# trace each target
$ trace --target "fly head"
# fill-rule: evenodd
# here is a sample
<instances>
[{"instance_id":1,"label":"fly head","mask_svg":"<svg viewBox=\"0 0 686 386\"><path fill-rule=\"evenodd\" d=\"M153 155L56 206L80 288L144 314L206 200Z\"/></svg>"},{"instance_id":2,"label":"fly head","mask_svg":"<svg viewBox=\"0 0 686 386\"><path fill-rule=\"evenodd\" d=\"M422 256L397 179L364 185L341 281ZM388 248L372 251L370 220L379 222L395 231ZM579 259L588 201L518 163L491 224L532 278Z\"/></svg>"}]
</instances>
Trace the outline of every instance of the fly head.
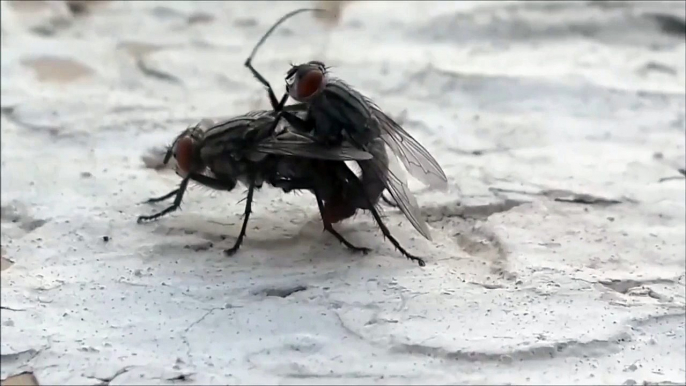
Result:
<instances>
[{"instance_id":1,"label":"fly head","mask_svg":"<svg viewBox=\"0 0 686 386\"><path fill-rule=\"evenodd\" d=\"M201 122L196 125L190 127L185 130L177 137L165 156L165 162L168 162L169 158L173 155L178 166L177 171L180 175L184 176L191 172L197 172L203 170L205 166L200 156L200 144L204 136L204 129L200 127L203 122Z\"/></svg>"},{"instance_id":2,"label":"fly head","mask_svg":"<svg viewBox=\"0 0 686 386\"><path fill-rule=\"evenodd\" d=\"M320 93L327 83L327 77L328 73L326 65L319 61L311 61L306 63L297 65L292 65L290 70L286 73L286 89L291 98L299 102L306 102L316 95Z\"/></svg>"}]
</instances>

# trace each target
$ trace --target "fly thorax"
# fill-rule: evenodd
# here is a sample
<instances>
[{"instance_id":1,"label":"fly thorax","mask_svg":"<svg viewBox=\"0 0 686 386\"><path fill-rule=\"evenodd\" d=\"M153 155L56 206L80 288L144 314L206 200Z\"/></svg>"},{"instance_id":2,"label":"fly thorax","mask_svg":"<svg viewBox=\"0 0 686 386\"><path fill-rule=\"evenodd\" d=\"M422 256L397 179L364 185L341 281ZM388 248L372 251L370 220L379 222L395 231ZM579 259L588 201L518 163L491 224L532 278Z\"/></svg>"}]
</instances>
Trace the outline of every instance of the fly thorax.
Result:
<instances>
[{"instance_id":1,"label":"fly thorax","mask_svg":"<svg viewBox=\"0 0 686 386\"><path fill-rule=\"evenodd\" d=\"M339 144L343 139L344 128L336 117L331 115L326 108L316 107L316 105L310 109L310 115L315 124L314 130L312 134L321 142L327 144Z\"/></svg>"},{"instance_id":2,"label":"fly thorax","mask_svg":"<svg viewBox=\"0 0 686 386\"><path fill-rule=\"evenodd\" d=\"M232 160L228 157L217 157L212 160L212 162L209 166L210 169L214 174L219 175L234 176L238 173L240 173L238 163Z\"/></svg>"}]
</instances>

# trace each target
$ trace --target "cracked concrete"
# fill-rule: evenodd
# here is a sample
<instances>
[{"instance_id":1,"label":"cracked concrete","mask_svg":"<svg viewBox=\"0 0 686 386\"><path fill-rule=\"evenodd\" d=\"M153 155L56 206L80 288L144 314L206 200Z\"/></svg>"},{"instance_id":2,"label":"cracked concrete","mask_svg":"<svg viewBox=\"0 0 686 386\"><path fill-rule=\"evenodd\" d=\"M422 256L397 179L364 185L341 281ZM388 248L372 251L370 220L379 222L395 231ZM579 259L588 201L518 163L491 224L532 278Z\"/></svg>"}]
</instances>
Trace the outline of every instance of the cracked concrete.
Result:
<instances>
[{"instance_id":1,"label":"cracked concrete","mask_svg":"<svg viewBox=\"0 0 686 386\"><path fill-rule=\"evenodd\" d=\"M395 117L439 160L450 179L450 192L435 192L410 179L435 241L423 240L395 208L385 207L388 227L403 245L428 260L423 270L405 260L382 237L367 213L336 226L352 242L374 248L366 257L349 253L322 230L313 197L263 189L257 194L246 241L238 254L228 260L222 253L239 231L244 187L226 194L193 187L184 199L183 210L152 224L136 225L135 217L161 208L139 203L173 189L180 179L160 166L161 150L183 128L203 118L214 118L269 107L265 92L242 65L253 44L275 19L295 7L292 3L186 2L54 2L1 2L2 12L2 222L1 375L3 385L33 380L40 384L552 384L683 384L686 380L685 289L686 207L684 197L686 48L680 28L685 12L677 3L619 2L491 3L331 2L334 16L323 20L303 15L286 23L265 46L254 63L280 93L287 63L319 58Z\"/></svg>"}]
</instances>

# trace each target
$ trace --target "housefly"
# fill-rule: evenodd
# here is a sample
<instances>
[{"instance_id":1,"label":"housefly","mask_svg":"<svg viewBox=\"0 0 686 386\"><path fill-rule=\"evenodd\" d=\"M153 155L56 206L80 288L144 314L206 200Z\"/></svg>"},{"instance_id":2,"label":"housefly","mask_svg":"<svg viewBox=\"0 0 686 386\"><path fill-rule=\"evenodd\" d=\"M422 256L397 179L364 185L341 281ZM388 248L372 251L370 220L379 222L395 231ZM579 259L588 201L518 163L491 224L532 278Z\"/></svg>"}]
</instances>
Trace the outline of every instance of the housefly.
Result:
<instances>
[{"instance_id":1,"label":"housefly","mask_svg":"<svg viewBox=\"0 0 686 386\"><path fill-rule=\"evenodd\" d=\"M409 173L431 187L444 190L448 187L447 178L440 165L422 145L371 100L340 79L330 76L328 67L321 61L312 61L298 65L292 65L286 76L286 94L278 101L270 85L262 75L253 68L252 61L258 49L277 26L290 17L305 11L324 12L324 10L313 8L303 8L290 12L277 21L259 41L244 64L260 83L266 87L272 107L277 113L273 128L277 126L281 116L293 127L304 132L311 132L318 141L326 145L333 145L346 141L361 150L366 150L371 142L376 138L380 138L392 151L396 157L388 157L387 162L375 158L367 161L358 161L360 168L376 173L398 206L412 224L425 237L431 241L429 229L419 213L418 205L405 180L401 178L402 173L394 159L399 157ZM284 106L289 97L307 106L307 111L304 117L290 112Z\"/></svg>"},{"instance_id":2,"label":"housefly","mask_svg":"<svg viewBox=\"0 0 686 386\"><path fill-rule=\"evenodd\" d=\"M250 214L254 191L265 183L288 192L295 190L308 190L314 194L325 229L351 250L367 253L370 249L355 246L349 242L333 228L333 224L353 216L358 209L369 210L383 233L403 255L424 267L424 260L409 253L397 242L383 222L376 207L385 185L376 178L377 174L362 173L360 178L345 164L346 160L358 162L379 159L382 164L386 158L383 143L368 147L370 151L360 150L345 141L336 146L324 146L309 134L294 130L285 125L278 132L270 133L271 127L276 117L275 111L255 111L214 124L207 120L190 127L177 136L167 152L163 161L166 165L173 155L182 180L178 188L165 195L146 201L151 203L165 200L174 197L174 204L154 215L138 217L139 222L153 220L179 209L184 194L190 181L217 190L232 191L239 181L248 188L242 227L233 247L224 252L229 256L237 252L245 235ZM286 111L299 115L306 114L306 105L299 104L284 107Z\"/></svg>"}]
</instances>

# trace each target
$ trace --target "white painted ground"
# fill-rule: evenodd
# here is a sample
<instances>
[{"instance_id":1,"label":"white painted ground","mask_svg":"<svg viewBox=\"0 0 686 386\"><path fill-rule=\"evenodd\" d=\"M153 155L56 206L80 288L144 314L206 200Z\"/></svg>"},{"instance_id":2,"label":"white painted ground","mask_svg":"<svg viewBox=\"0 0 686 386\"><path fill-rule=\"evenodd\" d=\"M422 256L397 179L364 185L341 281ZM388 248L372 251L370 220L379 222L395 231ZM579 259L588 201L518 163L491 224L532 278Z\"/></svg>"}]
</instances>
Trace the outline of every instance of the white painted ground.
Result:
<instances>
[{"instance_id":1,"label":"white painted ground","mask_svg":"<svg viewBox=\"0 0 686 386\"><path fill-rule=\"evenodd\" d=\"M386 209L388 225L406 247L428 259L423 269L402 258L377 231L369 215L361 214L338 227L351 241L375 249L369 256L352 255L322 230L313 197L265 189L258 194L246 242L233 259L222 255L239 231L244 188L222 195L195 187L186 197L182 210L151 224L136 225L135 218L164 208L138 203L173 189L180 179L172 172L146 168L141 158L150 148L168 144L180 130L202 118L231 115L268 106L266 95L241 64L258 38L281 14L308 3L170 2L115 2L96 6L86 14L73 16L57 1L48 7L2 4L2 256L15 264L2 272L2 378L32 371L40 384L163 384L185 376L185 384L630 384L649 382L685 383L685 182L678 170L684 168L686 53L683 2L653 3L357 2L345 7L338 25L327 25L305 14L293 19L265 45L255 62L280 93L289 63L318 58L335 67L332 71L376 100L390 115L405 116L405 127L437 157L450 177L451 193L431 192L413 179L412 186L433 231L434 243L422 239L396 209Z\"/></svg>"}]
</instances>

